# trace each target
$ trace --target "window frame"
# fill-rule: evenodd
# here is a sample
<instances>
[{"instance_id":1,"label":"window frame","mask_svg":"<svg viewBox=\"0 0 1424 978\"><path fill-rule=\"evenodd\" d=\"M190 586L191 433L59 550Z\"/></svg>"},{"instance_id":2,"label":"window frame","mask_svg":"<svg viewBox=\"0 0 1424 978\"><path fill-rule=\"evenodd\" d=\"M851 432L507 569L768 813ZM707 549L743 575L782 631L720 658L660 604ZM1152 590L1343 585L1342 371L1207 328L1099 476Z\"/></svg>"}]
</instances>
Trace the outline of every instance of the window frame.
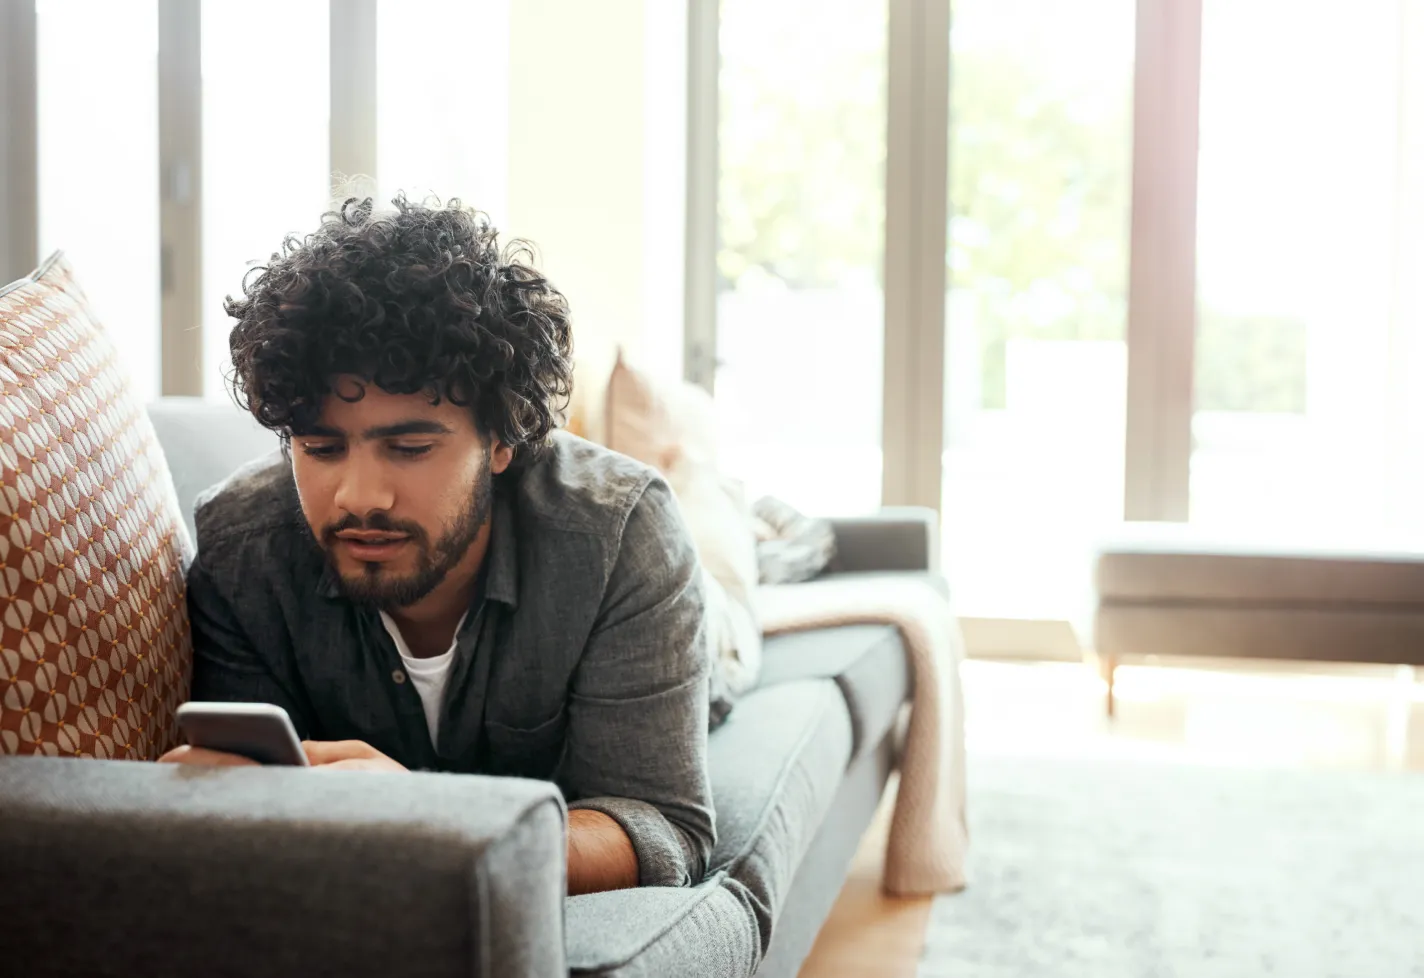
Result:
<instances>
[{"instance_id":1,"label":"window frame","mask_svg":"<svg viewBox=\"0 0 1424 978\"><path fill-rule=\"evenodd\" d=\"M0 107L4 123L0 128L0 159L6 179L0 182L0 286L30 274L39 265L38 164L38 110L37 11L35 3L11 0L0 5L0 62L6 66L0 73Z\"/></svg>"},{"instance_id":2,"label":"window frame","mask_svg":"<svg viewBox=\"0 0 1424 978\"><path fill-rule=\"evenodd\" d=\"M1127 422L1124 437L1125 520L1186 520L1188 503L1196 308L1195 283L1196 162L1202 0L1136 0L1132 214L1127 331L1128 367ZM945 296L949 158L950 37L952 0L885 0L889 5L887 124L882 506L910 505L942 509L946 313ZM686 379L713 391L717 342L715 295L710 295L716 255L717 71L718 4L689 0L689 106L702 108L689 114L688 316L686 322Z\"/></svg>"},{"instance_id":3,"label":"window frame","mask_svg":"<svg viewBox=\"0 0 1424 978\"><path fill-rule=\"evenodd\" d=\"M203 396L202 272L203 266L201 0L158 0L158 163L160 247L160 396ZM6 177L0 189L0 284L28 275L39 263L37 9L33 0L11 0L0 5L0 59L8 68L0 77L0 108L6 125L0 128L0 153ZM331 170L338 174L376 177L376 0L345 0L328 4L331 45Z\"/></svg>"}]
</instances>

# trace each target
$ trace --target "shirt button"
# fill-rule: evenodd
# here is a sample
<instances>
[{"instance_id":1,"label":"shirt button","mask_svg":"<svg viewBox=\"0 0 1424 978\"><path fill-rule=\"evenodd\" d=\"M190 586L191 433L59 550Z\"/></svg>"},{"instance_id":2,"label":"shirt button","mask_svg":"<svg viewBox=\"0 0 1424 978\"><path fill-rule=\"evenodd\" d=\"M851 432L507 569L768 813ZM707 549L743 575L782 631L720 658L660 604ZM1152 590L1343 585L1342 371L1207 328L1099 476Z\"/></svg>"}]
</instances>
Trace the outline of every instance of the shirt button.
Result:
<instances>
[{"instance_id":1,"label":"shirt button","mask_svg":"<svg viewBox=\"0 0 1424 978\"><path fill-rule=\"evenodd\" d=\"M407 677L405 672L399 669L397 669L392 672L391 677L395 683L402 684L406 682Z\"/></svg>"}]
</instances>

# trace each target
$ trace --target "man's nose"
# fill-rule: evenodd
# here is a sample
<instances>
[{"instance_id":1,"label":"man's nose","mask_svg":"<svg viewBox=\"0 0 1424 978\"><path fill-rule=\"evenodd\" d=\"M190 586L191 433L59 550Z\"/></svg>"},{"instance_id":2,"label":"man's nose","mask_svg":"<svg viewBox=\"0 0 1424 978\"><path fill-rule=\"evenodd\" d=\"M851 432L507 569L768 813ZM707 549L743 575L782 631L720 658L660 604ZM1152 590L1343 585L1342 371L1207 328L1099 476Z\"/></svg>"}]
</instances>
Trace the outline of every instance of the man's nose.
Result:
<instances>
[{"instance_id":1,"label":"man's nose","mask_svg":"<svg viewBox=\"0 0 1424 978\"><path fill-rule=\"evenodd\" d=\"M337 508L363 518L375 511L388 511L394 507L394 493L392 484L385 476L382 464L360 452L351 452L343 469L334 501Z\"/></svg>"}]
</instances>

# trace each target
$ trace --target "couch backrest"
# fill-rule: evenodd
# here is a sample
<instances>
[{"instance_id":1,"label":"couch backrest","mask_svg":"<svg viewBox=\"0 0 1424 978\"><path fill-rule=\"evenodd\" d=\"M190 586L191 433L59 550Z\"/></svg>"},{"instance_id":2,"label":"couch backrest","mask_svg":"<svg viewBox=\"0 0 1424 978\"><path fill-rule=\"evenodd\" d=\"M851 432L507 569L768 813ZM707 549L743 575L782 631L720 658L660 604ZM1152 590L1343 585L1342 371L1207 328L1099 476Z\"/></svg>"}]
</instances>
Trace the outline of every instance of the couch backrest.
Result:
<instances>
[{"instance_id":1,"label":"couch backrest","mask_svg":"<svg viewBox=\"0 0 1424 978\"><path fill-rule=\"evenodd\" d=\"M228 400L208 400L200 398L166 397L149 404L148 411L172 475L179 503L191 537L196 541L193 519L193 504L202 492L220 482L242 465L278 449L280 442L274 433L262 427L247 413Z\"/></svg>"}]
</instances>

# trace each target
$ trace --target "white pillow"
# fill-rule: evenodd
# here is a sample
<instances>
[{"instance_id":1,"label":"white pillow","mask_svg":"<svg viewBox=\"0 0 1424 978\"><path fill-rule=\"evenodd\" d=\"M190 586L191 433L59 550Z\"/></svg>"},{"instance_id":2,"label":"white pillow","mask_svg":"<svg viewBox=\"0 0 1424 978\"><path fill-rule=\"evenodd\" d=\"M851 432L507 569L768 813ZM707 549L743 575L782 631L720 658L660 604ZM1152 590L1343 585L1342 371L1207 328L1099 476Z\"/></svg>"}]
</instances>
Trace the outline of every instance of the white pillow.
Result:
<instances>
[{"instance_id":1,"label":"white pillow","mask_svg":"<svg viewBox=\"0 0 1424 978\"><path fill-rule=\"evenodd\" d=\"M761 666L762 633L754 611L758 566L752 517L739 482L722 476L717 467L716 422L711 397L702 389L683 382L663 383L627 364L620 350L606 392L605 438L607 446L657 468L673 490L700 557L706 586L709 651L728 691L735 696L754 686Z\"/></svg>"}]
</instances>

